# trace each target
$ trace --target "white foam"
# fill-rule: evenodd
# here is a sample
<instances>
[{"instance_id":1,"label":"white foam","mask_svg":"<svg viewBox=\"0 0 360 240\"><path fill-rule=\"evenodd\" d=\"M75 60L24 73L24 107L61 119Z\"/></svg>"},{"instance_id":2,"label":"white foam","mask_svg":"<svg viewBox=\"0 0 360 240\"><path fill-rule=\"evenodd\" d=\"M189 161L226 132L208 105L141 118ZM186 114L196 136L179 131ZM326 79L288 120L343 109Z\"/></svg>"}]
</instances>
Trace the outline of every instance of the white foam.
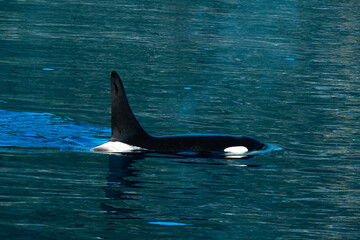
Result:
<instances>
[{"instance_id":1,"label":"white foam","mask_svg":"<svg viewBox=\"0 0 360 240\"><path fill-rule=\"evenodd\" d=\"M109 141L101 145L92 148L93 151L110 152L130 152L142 150L146 150L146 149L139 147L130 145L122 142L117 142Z\"/></svg>"},{"instance_id":2,"label":"white foam","mask_svg":"<svg viewBox=\"0 0 360 240\"><path fill-rule=\"evenodd\" d=\"M225 149L224 150L225 153L238 154L243 154L249 151L248 150L245 146L231 146L233 147L229 147Z\"/></svg>"}]
</instances>

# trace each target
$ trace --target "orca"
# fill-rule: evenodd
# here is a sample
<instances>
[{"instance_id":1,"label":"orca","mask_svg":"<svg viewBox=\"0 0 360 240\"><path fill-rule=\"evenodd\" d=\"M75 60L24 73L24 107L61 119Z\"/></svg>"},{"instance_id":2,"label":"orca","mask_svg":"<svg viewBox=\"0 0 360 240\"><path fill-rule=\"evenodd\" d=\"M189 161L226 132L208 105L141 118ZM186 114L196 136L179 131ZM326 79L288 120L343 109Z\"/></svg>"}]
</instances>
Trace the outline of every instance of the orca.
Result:
<instances>
[{"instance_id":1,"label":"orca","mask_svg":"<svg viewBox=\"0 0 360 240\"><path fill-rule=\"evenodd\" d=\"M154 136L147 133L141 126L135 117L129 105L121 79L114 70L111 74L111 139L107 142L93 148L94 151L103 152L142 152L148 151L160 153L168 153L172 154L183 153L208 154L244 154L248 152L263 150L267 145L252 137L241 135L202 134L189 134L161 136Z\"/></svg>"}]
</instances>

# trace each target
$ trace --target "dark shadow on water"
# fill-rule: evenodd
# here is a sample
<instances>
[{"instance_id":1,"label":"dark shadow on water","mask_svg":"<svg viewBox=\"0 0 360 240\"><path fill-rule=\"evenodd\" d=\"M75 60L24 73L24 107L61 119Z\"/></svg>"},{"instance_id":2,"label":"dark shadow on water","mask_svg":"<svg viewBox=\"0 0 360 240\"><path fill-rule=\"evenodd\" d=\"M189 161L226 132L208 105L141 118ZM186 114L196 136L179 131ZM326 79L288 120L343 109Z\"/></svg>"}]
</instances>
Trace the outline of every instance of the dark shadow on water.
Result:
<instances>
[{"instance_id":1,"label":"dark shadow on water","mask_svg":"<svg viewBox=\"0 0 360 240\"><path fill-rule=\"evenodd\" d=\"M137 177L137 172L141 171L133 168L132 165L136 160L139 160L145 158L141 155L137 155L124 154L120 155L110 154L109 157L109 161L108 165L109 173L108 177L106 178L108 182L108 186L104 188L105 192L105 196L110 199L128 199L126 200L132 199L133 196L130 194L126 194L122 193L117 189L118 187L125 188L139 188L138 184L142 182L126 179L129 177Z\"/></svg>"},{"instance_id":2,"label":"dark shadow on water","mask_svg":"<svg viewBox=\"0 0 360 240\"><path fill-rule=\"evenodd\" d=\"M107 199L107 203L101 203L100 208L107 214L114 218L119 219L140 219L139 217L135 217L137 212L141 211L141 209L132 208L116 207L117 201L121 200L125 200L127 201L132 200L137 201L138 194L134 193L132 189L143 188L138 185L143 182L134 180L130 180L127 178L135 178L140 170L134 168L133 165L137 160L145 159L143 154L109 154L109 158L108 167L109 173L107 177L107 186L103 188L105 195ZM130 193L126 190L131 190L131 193Z\"/></svg>"},{"instance_id":3,"label":"dark shadow on water","mask_svg":"<svg viewBox=\"0 0 360 240\"><path fill-rule=\"evenodd\" d=\"M171 155L154 153L137 153L129 153L109 154L107 183L107 186L103 188L107 200L100 204L100 208L111 218L122 219L141 219L141 213L147 210L131 207L124 207L124 202L135 201L135 202L144 197L140 192L144 189L149 182L140 180L139 173L144 170L134 167L135 163L142 160L151 159L158 161L164 159L177 164L191 165L218 166L230 166L256 168L267 166L253 163L249 164L249 161L253 161L253 156L240 159L226 159L209 155L206 157L199 155L191 157L187 155L175 154ZM238 163L236 166L234 161ZM162 198L161 196L157 196L158 198ZM164 196L164 198L170 198L165 196Z\"/></svg>"},{"instance_id":4,"label":"dark shadow on water","mask_svg":"<svg viewBox=\"0 0 360 240\"><path fill-rule=\"evenodd\" d=\"M189 158L189 156L160 154L154 153L122 153L120 154L109 154L108 169L109 173L107 177L107 186L103 188L107 200L101 203L100 207L110 218L119 219L141 219L142 211L148 211L143 209L129 206L130 202L127 201L137 201L144 197L139 192L146 187L144 182L140 180L139 174L142 170L133 166L137 161L149 159L167 159L175 163L180 164L209 165L207 166L216 165L220 166L227 165L232 165L222 159L213 157L214 158L195 157ZM241 166L248 167L261 167L264 165L250 164L245 163ZM249 160L249 158L246 158L238 161L244 161ZM156 197L161 198L161 195ZM125 202L129 203L124 205Z\"/></svg>"}]
</instances>

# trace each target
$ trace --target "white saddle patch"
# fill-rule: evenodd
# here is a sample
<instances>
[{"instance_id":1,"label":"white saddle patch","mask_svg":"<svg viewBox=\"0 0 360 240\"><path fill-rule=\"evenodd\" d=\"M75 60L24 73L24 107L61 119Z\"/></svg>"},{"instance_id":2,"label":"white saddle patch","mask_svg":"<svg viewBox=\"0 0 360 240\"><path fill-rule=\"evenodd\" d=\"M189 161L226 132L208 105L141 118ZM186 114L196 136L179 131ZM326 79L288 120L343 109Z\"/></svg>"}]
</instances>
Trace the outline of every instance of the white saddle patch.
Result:
<instances>
[{"instance_id":1,"label":"white saddle patch","mask_svg":"<svg viewBox=\"0 0 360 240\"><path fill-rule=\"evenodd\" d=\"M130 145L122 142L117 142L109 141L105 143L96 147L92 148L93 151L110 152L129 152L142 150L146 150L146 149L139 147Z\"/></svg>"},{"instance_id":2,"label":"white saddle patch","mask_svg":"<svg viewBox=\"0 0 360 240\"><path fill-rule=\"evenodd\" d=\"M232 146L234 147L229 147L225 149L224 150L225 153L238 154L243 154L249 151L248 150L245 146Z\"/></svg>"}]
</instances>

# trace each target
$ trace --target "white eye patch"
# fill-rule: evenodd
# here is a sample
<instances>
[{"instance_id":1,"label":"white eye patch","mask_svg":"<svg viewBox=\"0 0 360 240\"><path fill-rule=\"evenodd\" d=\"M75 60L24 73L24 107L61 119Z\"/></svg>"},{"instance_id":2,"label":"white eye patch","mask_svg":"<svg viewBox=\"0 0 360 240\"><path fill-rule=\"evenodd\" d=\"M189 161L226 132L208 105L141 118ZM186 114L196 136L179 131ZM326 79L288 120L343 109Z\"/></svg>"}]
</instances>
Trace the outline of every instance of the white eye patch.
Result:
<instances>
[{"instance_id":1,"label":"white eye patch","mask_svg":"<svg viewBox=\"0 0 360 240\"><path fill-rule=\"evenodd\" d=\"M249 151L248 150L245 146L232 146L234 147L229 147L225 149L224 150L225 153L238 154L243 154Z\"/></svg>"}]
</instances>

